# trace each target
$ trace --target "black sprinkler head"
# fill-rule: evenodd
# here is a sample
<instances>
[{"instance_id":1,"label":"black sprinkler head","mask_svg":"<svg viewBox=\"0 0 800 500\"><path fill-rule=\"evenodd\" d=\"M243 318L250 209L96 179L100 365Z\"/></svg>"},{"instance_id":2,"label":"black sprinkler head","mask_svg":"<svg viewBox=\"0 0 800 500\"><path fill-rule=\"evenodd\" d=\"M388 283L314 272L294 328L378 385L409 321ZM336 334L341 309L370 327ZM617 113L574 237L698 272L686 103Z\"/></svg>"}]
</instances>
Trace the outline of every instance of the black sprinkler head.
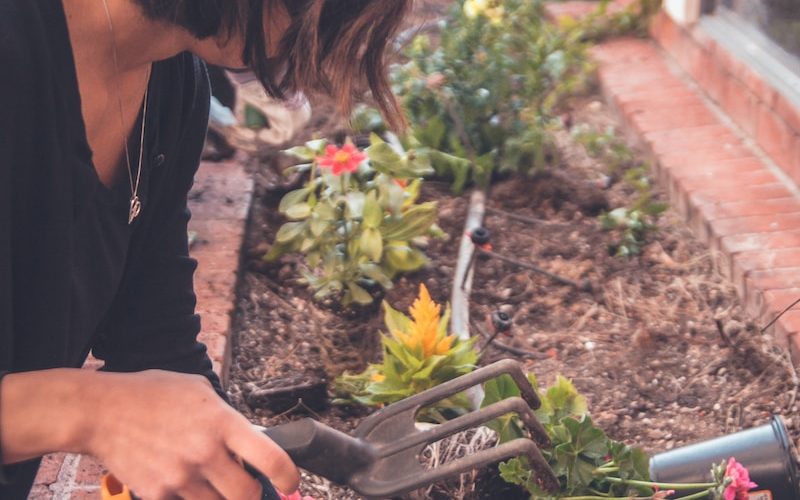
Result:
<instances>
[{"instance_id":1,"label":"black sprinkler head","mask_svg":"<svg viewBox=\"0 0 800 500\"><path fill-rule=\"evenodd\" d=\"M483 227L479 227L472 230L470 235L472 243L479 246L489 243L491 234L489 230Z\"/></svg>"},{"instance_id":2,"label":"black sprinkler head","mask_svg":"<svg viewBox=\"0 0 800 500\"><path fill-rule=\"evenodd\" d=\"M506 332L510 330L512 325L512 319L510 315L502 311L499 310L492 313L492 324L496 332Z\"/></svg>"}]
</instances>

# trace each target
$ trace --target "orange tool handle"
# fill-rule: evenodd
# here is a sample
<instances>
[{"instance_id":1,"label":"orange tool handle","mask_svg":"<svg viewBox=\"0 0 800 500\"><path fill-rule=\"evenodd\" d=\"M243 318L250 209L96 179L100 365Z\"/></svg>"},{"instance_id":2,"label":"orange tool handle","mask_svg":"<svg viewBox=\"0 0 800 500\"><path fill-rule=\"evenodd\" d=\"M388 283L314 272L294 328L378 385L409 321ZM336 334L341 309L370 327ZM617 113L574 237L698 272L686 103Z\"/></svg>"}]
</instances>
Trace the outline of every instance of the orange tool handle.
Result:
<instances>
[{"instance_id":1,"label":"orange tool handle","mask_svg":"<svg viewBox=\"0 0 800 500\"><path fill-rule=\"evenodd\" d=\"M128 488L117 479L114 475L109 473L104 475L101 479L101 500L134 500Z\"/></svg>"}]
</instances>

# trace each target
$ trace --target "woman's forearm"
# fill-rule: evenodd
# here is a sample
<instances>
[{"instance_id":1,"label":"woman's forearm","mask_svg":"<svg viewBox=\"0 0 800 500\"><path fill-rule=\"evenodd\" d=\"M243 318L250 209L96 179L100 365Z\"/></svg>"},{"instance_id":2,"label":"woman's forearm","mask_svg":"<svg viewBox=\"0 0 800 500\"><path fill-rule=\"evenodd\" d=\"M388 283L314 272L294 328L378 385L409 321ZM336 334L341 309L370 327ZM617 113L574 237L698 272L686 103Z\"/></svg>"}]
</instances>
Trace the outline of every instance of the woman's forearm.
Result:
<instances>
[{"instance_id":1,"label":"woman's forearm","mask_svg":"<svg viewBox=\"0 0 800 500\"><path fill-rule=\"evenodd\" d=\"M92 430L91 420L98 410L94 401L91 400L92 388L104 374L86 370L68 369L49 370L7 374L3 379L0 388L0 447L3 463L7 464L28 460L54 451L83 452Z\"/></svg>"}]
</instances>

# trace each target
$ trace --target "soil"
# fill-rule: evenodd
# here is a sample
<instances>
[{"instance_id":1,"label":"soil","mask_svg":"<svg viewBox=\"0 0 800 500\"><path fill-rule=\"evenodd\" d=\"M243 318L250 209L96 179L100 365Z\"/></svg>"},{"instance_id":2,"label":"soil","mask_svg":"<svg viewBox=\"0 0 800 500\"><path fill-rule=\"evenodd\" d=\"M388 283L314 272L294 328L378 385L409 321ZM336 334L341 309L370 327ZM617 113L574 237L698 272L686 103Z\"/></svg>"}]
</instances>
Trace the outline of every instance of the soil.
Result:
<instances>
[{"instance_id":1,"label":"soil","mask_svg":"<svg viewBox=\"0 0 800 500\"><path fill-rule=\"evenodd\" d=\"M588 293L556 282L546 276L494 259L477 259L470 311L479 331L494 311L503 310L513 317L512 331L498 339L517 353L491 345L485 351L481 364L509 357L518 359L546 386L558 373L570 378L589 401L593 419L611 436L655 453L768 422L772 415L782 415L794 442L800 437L796 377L786 354L744 312L733 286L714 273L715 256L695 238L676 212L669 210L661 216L640 255L625 259L611 255L608 249L619 235L603 230L596 215L601 207L629 206L636 193L620 181L608 186L606 166L592 158L565 132L557 133L562 157L543 173L499 179L490 190L485 226L491 231L493 251L573 280L589 280L593 288ZM325 397L293 404L284 402L277 412L268 409L253 395L287 376L286 384L329 382L344 371L358 371L379 359L382 320L378 306L343 310L330 303L318 303L298 280L304 264L300 256L288 256L271 265L260 260L283 222L276 205L291 183L278 172L292 162L269 150L252 163L258 186L250 220L234 325L234 346L229 391L235 406L254 422L268 426L309 415L345 432L351 430L370 412L363 408L328 405ZM426 251L432 263L421 271L402 276L384 298L396 308L406 311L423 281L436 301L448 302L469 196L453 196L446 181L427 181L423 198L438 201L439 224L450 239L431 241ZM429 495L451 498L513 498L489 472L470 485ZM573 101L569 111L575 123L588 123L600 129L615 125L607 108L594 96ZM330 104L318 102L306 137L340 134L341 124L332 114ZM318 498L358 498L353 493L306 474L304 491ZM441 12L440 3L421 2L426 16ZM542 221L522 222L502 215L504 211ZM531 359L518 353L535 353Z\"/></svg>"}]
</instances>

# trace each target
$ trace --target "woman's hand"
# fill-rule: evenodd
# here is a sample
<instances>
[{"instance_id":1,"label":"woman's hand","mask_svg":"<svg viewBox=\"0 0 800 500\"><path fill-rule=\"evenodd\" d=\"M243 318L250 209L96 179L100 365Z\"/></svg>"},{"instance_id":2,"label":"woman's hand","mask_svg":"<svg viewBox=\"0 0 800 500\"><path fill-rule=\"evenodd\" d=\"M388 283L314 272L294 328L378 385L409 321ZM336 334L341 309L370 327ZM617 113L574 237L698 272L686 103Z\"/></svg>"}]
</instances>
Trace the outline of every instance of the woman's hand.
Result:
<instances>
[{"instance_id":1,"label":"woman's hand","mask_svg":"<svg viewBox=\"0 0 800 500\"><path fill-rule=\"evenodd\" d=\"M100 458L111 472L139 496L147 500L181 497L194 500L213 499L251 500L261 498L260 484L242 468L239 459L248 463L268 477L279 490L287 492L296 491L299 481L298 471L286 453L267 437L253 428L248 421L220 399L206 379L196 376L154 370L135 374L101 374L86 399L97 405L85 410L94 413L85 451Z\"/></svg>"}]
</instances>

